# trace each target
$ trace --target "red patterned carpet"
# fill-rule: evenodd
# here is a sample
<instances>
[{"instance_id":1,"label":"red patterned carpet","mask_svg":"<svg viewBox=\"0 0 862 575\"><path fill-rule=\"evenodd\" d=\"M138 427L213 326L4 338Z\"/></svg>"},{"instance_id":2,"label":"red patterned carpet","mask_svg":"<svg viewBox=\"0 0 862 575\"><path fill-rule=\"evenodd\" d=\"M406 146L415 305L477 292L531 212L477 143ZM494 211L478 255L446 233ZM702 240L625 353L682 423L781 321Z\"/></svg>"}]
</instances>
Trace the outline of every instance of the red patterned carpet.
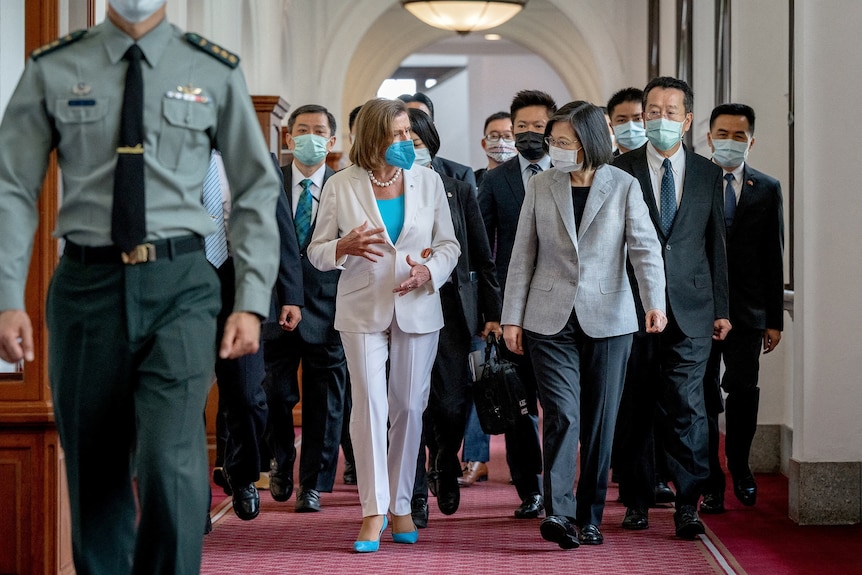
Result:
<instances>
[{"instance_id":1,"label":"red patterned carpet","mask_svg":"<svg viewBox=\"0 0 862 575\"><path fill-rule=\"evenodd\" d=\"M292 502L276 504L264 490L260 517L250 522L240 521L233 513L228 499L216 506L213 532L205 538L202 574L232 574L341 573L345 574L410 573L440 574L521 573L568 573L654 575L689 575L727 573L744 573L729 554L713 554L723 546L711 534L696 542L676 540L673 535L672 509L654 509L650 513L651 528L641 532L628 532L619 528L625 509L616 501L616 489L610 490L604 525L605 545L565 551L542 539L538 531L539 520L515 520L511 514L519 503L515 490L509 483L501 437L495 437L492 443L491 480L462 490L461 507L455 515L443 516L436 508L436 502L432 496L429 527L420 531L419 542L414 546L394 544L389 533L384 534L380 550L372 554L356 554L351 549L361 520L356 488L337 483L334 492L321 497L323 508L319 513L296 514Z\"/></svg>"}]
</instances>

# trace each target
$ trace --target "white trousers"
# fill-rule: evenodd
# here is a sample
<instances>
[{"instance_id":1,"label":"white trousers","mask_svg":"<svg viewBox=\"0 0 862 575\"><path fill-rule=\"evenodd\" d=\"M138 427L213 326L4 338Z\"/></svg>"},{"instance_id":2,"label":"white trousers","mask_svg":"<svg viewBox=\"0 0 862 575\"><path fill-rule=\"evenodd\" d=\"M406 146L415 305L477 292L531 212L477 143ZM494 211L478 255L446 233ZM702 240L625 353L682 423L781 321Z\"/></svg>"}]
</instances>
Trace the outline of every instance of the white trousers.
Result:
<instances>
[{"instance_id":1,"label":"white trousers","mask_svg":"<svg viewBox=\"0 0 862 575\"><path fill-rule=\"evenodd\" d=\"M411 514L411 500L422 430L422 417L429 398L431 370L437 353L439 331L423 334L412 334L401 331L394 316L389 329L378 333L354 333L340 332L350 375L353 405L349 429L354 448L358 488L363 517L391 512L396 515ZM390 366L388 384L386 376L387 358Z\"/></svg>"}]
</instances>

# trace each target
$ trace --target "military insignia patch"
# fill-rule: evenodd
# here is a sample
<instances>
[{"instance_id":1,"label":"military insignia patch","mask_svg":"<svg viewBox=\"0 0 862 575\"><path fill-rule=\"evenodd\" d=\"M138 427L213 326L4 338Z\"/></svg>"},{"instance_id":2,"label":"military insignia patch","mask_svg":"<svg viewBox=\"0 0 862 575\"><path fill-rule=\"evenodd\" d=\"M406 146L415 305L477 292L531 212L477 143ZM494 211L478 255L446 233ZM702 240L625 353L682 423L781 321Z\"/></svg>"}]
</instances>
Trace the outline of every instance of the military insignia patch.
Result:
<instances>
[{"instance_id":1,"label":"military insignia patch","mask_svg":"<svg viewBox=\"0 0 862 575\"><path fill-rule=\"evenodd\" d=\"M189 43L220 61L231 68L236 68L240 60L238 56L215 44L195 33L187 33L183 36Z\"/></svg>"},{"instance_id":2,"label":"military insignia patch","mask_svg":"<svg viewBox=\"0 0 862 575\"><path fill-rule=\"evenodd\" d=\"M37 48L31 52L31 57L34 61L45 55L72 44L84 37L87 33L87 29L83 29L71 33L63 37L57 39L50 43Z\"/></svg>"}]
</instances>

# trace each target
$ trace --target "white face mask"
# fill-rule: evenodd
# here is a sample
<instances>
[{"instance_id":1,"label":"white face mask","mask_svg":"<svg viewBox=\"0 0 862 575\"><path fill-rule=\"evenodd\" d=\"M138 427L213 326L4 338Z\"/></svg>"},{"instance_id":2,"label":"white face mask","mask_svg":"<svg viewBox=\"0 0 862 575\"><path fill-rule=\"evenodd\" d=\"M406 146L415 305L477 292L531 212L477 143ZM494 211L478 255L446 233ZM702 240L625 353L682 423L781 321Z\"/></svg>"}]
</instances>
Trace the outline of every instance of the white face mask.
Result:
<instances>
[{"instance_id":1,"label":"white face mask","mask_svg":"<svg viewBox=\"0 0 862 575\"><path fill-rule=\"evenodd\" d=\"M549 154L553 167L562 172L567 173L577 171L583 167L583 163L577 163L577 154L579 150L568 150L553 146L549 146Z\"/></svg>"},{"instance_id":2,"label":"white face mask","mask_svg":"<svg viewBox=\"0 0 862 575\"><path fill-rule=\"evenodd\" d=\"M123 19L131 23L138 23L148 18L164 5L167 0L109 0L110 5Z\"/></svg>"}]
</instances>

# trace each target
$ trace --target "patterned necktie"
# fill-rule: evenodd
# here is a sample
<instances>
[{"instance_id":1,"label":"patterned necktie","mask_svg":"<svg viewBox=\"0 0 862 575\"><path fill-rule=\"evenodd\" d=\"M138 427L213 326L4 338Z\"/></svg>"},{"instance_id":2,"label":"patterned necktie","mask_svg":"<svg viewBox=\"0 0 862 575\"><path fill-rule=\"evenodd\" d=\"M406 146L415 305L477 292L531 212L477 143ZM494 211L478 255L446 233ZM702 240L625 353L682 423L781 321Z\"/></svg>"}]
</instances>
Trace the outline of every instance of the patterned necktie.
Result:
<instances>
[{"instance_id":1,"label":"patterned necktie","mask_svg":"<svg viewBox=\"0 0 862 575\"><path fill-rule=\"evenodd\" d=\"M295 225L298 242L300 246L304 245L310 230L312 217L312 196L310 188L313 182L309 179L303 179L301 182L303 189L298 200L295 216Z\"/></svg>"},{"instance_id":2,"label":"patterned necktie","mask_svg":"<svg viewBox=\"0 0 862 575\"><path fill-rule=\"evenodd\" d=\"M219 268L226 260L228 256L228 250L224 214L223 198L215 155L211 155L209 166L203 187L202 202L217 228L216 230L205 238L205 251L207 259L215 268Z\"/></svg>"},{"instance_id":3,"label":"patterned necktie","mask_svg":"<svg viewBox=\"0 0 862 575\"><path fill-rule=\"evenodd\" d=\"M542 171L543 171L542 167L538 164L536 163L533 163L529 164L528 168L530 171L530 175L529 173L528 179L532 177Z\"/></svg>"},{"instance_id":4,"label":"patterned necktie","mask_svg":"<svg viewBox=\"0 0 862 575\"><path fill-rule=\"evenodd\" d=\"M674 178L671 163L669 159L665 158L662 165L664 172L661 182L660 195L660 200L661 228L664 235L668 236L673 224L677 208Z\"/></svg>"},{"instance_id":5,"label":"patterned necktie","mask_svg":"<svg viewBox=\"0 0 862 575\"><path fill-rule=\"evenodd\" d=\"M729 230L732 225L737 205L735 192L732 184L734 177L732 173L728 173L723 177L727 181L724 193L724 204L726 228Z\"/></svg>"},{"instance_id":6,"label":"patterned necktie","mask_svg":"<svg viewBox=\"0 0 862 575\"><path fill-rule=\"evenodd\" d=\"M144 168L143 143L143 84L141 66L142 51L137 44L133 44L123 56L128 62L123 99L114 183L111 226L111 239L125 253L131 252L136 246L142 243L146 234Z\"/></svg>"}]
</instances>

